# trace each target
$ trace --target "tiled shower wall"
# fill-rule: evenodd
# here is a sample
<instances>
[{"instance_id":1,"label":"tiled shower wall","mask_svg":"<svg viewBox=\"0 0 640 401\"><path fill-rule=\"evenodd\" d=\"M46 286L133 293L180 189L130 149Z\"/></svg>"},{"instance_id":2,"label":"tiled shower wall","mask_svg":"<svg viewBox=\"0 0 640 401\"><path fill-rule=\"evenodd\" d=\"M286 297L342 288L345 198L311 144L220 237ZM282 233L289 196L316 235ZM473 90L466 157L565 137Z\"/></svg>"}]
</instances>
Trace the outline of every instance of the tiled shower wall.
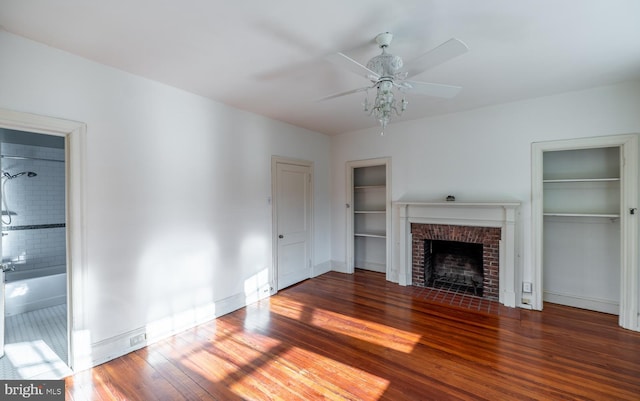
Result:
<instances>
[{"instance_id":1,"label":"tiled shower wall","mask_svg":"<svg viewBox=\"0 0 640 401\"><path fill-rule=\"evenodd\" d=\"M5 157L0 160L2 171L14 174L24 171L33 171L38 175L30 178L25 175L10 180L2 178L7 204L12 221L10 225L6 225L7 217L4 203L2 207L3 220L2 229L2 263L12 263L17 271L31 270L66 264L65 213L65 174L64 149L6 143L2 143L0 148L2 156L20 156L34 159L16 159Z\"/></svg>"}]
</instances>

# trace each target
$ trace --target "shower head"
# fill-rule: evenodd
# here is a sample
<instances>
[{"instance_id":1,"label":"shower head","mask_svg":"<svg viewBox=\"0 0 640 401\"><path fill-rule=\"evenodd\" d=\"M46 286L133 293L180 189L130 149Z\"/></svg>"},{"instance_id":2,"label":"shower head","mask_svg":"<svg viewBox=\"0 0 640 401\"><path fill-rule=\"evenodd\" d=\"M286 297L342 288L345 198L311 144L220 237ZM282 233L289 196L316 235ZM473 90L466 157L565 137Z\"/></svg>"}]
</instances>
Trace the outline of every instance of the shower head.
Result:
<instances>
[{"instance_id":1,"label":"shower head","mask_svg":"<svg viewBox=\"0 0 640 401\"><path fill-rule=\"evenodd\" d=\"M22 176L26 174L29 178L37 176L37 173L30 171L22 171L24 172L17 173L13 175L9 174L11 173L5 172L3 174L3 178L12 179Z\"/></svg>"}]
</instances>

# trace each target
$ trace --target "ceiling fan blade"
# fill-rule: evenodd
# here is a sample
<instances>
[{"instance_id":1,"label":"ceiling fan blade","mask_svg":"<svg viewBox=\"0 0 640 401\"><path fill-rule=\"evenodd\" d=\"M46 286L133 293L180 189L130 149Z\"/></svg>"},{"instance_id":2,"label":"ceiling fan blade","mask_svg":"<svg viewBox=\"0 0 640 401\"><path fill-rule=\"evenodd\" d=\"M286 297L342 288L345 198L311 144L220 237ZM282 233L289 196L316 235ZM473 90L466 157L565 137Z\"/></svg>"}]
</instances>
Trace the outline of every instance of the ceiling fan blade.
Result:
<instances>
[{"instance_id":1,"label":"ceiling fan blade","mask_svg":"<svg viewBox=\"0 0 640 401\"><path fill-rule=\"evenodd\" d=\"M335 65L348 70L358 75L369 79L373 81L377 80L379 78L378 74L359 63L343 53L335 53L327 57L327 60Z\"/></svg>"},{"instance_id":2,"label":"ceiling fan blade","mask_svg":"<svg viewBox=\"0 0 640 401\"><path fill-rule=\"evenodd\" d=\"M411 61L405 65L405 71L407 71L409 77L416 75L467 52L469 50L466 44L456 38L452 38L444 43Z\"/></svg>"},{"instance_id":3,"label":"ceiling fan blade","mask_svg":"<svg viewBox=\"0 0 640 401\"><path fill-rule=\"evenodd\" d=\"M415 81L405 81L399 86L405 90L409 90L413 93L434 97L445 98L449 99L454 97L461 91L462 87L458 86L431 83Z\"/></svg>"},{"instance_id":4,"label":"ceiling fan blade","mask_svg":"<svg viewBox=\"0 0 640 401\"><path fill-rule=\"evenodd\" d=\"M334 94L317 99L316 101L319 102L339 97L359 92L367 91L368 90L372 88L370 87L361 87L363 88L359 88L347 91Z\"/></svg>"}]
</instances>

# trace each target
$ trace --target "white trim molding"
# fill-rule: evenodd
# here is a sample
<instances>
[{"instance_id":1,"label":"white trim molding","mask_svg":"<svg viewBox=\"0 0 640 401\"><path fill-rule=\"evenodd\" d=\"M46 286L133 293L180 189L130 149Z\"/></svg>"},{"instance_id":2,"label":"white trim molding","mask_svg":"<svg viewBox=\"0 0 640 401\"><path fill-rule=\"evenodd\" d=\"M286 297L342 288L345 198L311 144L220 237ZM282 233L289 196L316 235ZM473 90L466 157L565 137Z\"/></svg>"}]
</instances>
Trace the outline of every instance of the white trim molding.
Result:
<instances>
[{"instance_id":1,"label":"white trim molding","mask_svg":"<svg viewBox=\"0 0 640 401\"><path fill-rule=\"evenodd\" d=\"M428 224L440 224L464 226L489 227L497 227L501 229L499 272L499 303L509 307L516 307L516 276L517 256L516 225L520 203L516 202L477 202L473 203L461 202L393 202L393 210L394 240L393 255L394 272L397 272L398 283L404 286L412 284L412 250L411 223Z\"/></svg>"}]
</instances>

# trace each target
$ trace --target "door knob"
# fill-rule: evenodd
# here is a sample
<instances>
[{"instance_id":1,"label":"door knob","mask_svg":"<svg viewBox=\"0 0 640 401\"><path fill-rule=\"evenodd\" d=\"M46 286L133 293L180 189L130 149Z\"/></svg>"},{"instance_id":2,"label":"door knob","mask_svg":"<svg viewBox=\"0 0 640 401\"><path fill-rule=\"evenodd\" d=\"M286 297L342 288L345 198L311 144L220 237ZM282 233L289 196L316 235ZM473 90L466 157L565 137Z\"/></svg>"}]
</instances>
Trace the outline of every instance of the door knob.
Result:
<instances>
[{"instance_id":1,"label":"door knob","mask_svg":"<svg viewBox=\"0 0 640 401\"><path fill-rule=\"evenodd\" d=\"M285 237L281 234L277 237L281 239Z\"/></svg>"}]
</instances>

